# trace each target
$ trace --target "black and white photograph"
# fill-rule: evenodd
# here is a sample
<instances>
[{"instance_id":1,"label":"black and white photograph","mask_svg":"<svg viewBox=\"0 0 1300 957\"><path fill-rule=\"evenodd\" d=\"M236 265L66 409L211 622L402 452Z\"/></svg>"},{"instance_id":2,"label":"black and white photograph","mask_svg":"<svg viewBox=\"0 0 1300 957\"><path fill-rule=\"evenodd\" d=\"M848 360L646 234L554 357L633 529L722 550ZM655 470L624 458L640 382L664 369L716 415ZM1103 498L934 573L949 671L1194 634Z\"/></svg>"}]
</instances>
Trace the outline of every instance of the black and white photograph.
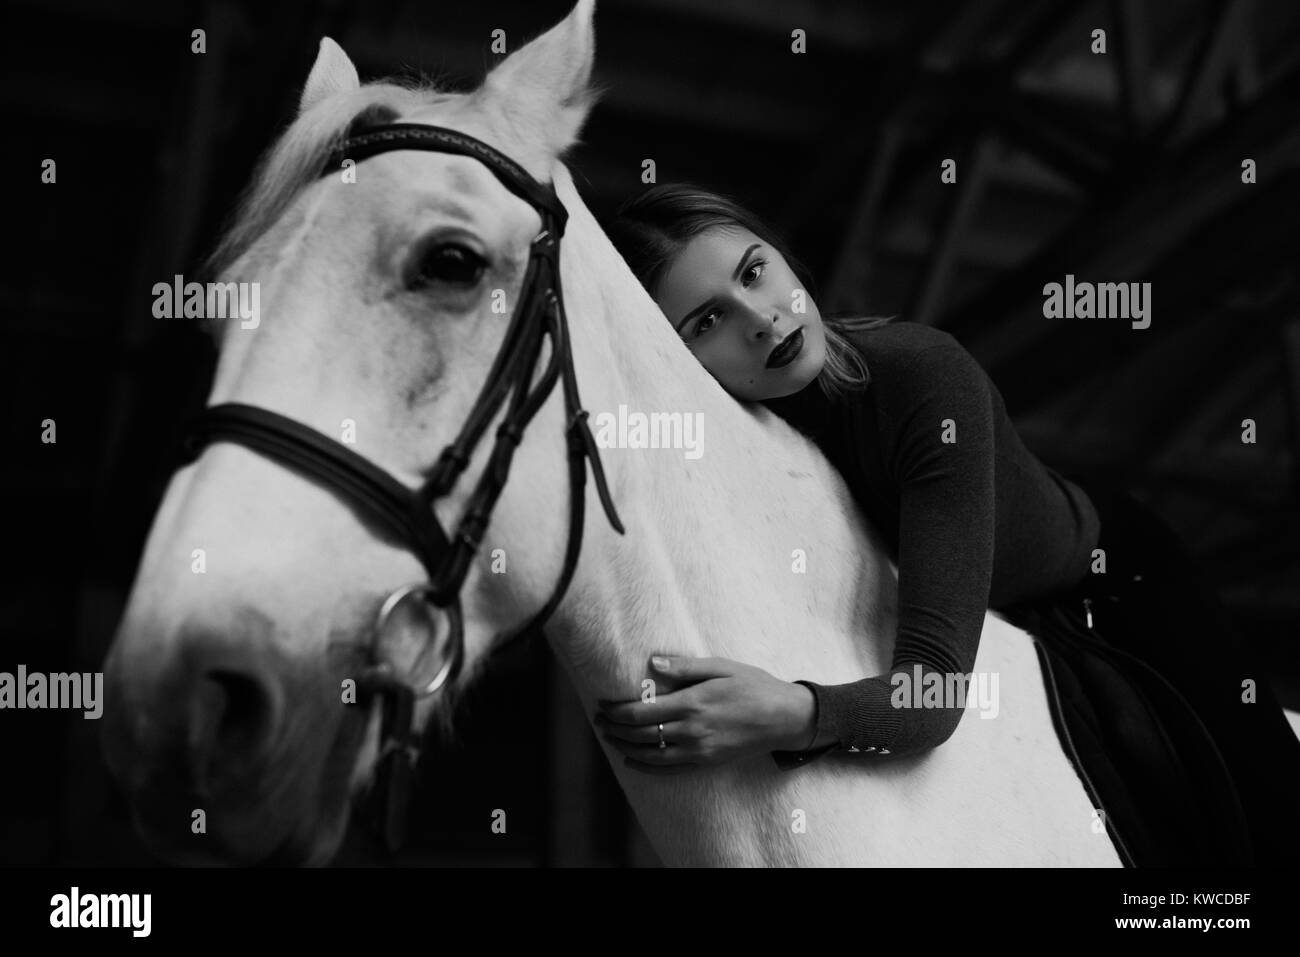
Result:
<instances>
[{"instance_id":1,"label":"black and white photograph","mask_svg":"<svg viewBox=\"0 0 1300 957\"><path fill-rule=\"evenodd\" d=\"M792 872L869 868L874 909L922 914L951 894L1023 935L1026 910L1003 895L1040 895L1053 920L1114 939L1160 929L1219 935L1264 930L1269 875L1300 864L1300 11L1291 0L202 0L17 0L6 9L5 178L13 204L3 278L6 565L0 596L0 865L29 895L0 905L6 927L193 942L164 895L200 881L208 901L328 887L326 911L408 873L777 870L801 920L852 887ZM697 894L688 876L630 905L672 912ZM521 896L568 895L564 883L515 876ZM461 876L432 873L416 886L456 888Z\"/></svg>"}]
</instances>

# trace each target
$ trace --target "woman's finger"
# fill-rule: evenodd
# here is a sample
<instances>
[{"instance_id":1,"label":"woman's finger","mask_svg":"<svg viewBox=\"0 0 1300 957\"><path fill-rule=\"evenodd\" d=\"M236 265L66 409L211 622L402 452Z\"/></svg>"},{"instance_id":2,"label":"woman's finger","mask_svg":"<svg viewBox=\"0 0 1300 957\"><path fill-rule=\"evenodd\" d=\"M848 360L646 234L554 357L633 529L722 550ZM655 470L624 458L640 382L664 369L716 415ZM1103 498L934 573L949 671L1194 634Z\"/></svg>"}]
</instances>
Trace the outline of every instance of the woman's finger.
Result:
<instances>
[{"instance_id":1,"label":"woman's finger","mask_svg":"<svg viewBox=\"0 0 1300 957\"><path fill-rule=\"evenodd\" d=\"M603 736L632 744L659 747L659 724L633 726L597 721L597 725ZM669 747L683 747L693 742L686 723L681 721L663 722L663 739Z\"/></svg>"},{"instance_id":2,"label":"woman's finger","mask_svg":"<svg viewBox=\"0 0 1300 957\"><path fill-rule=\"evenodd\" d=\"M714 657L697 657L696 656L653 656L650 660L651 671L669 677L678 684L691 684L712 678L733 676L737 671L738 663L729 659Z\"/></svg>"},{"instance_id":3,"label":"woman's finger","mask_svg":"<svg viewBox=\"0 0 1300 957\"><path fill-rule=\"evenodd\" d=\"M695 749L690 745L669 743L668 729L666 725L665 730L666 747L662 748L658 746L657 729L652 729L654 736L654 744L632 742L606 734L602 734L602 740L620 754L646 764L662 766L696 761Z\"/></svg>"},{"instance_id":4,"label":"woman's finger","mask_svg":"<svg viewBox=\"0 0 1300 957\"><path fill-rule=\"evenodd\" d=\"M691 687L657 696L653 702L631 701L615 703L600 703L600 712L607 720L615 724L631 726L651 725L685 719L693 710L694 700Z\"/></svg>"}]
</instances>

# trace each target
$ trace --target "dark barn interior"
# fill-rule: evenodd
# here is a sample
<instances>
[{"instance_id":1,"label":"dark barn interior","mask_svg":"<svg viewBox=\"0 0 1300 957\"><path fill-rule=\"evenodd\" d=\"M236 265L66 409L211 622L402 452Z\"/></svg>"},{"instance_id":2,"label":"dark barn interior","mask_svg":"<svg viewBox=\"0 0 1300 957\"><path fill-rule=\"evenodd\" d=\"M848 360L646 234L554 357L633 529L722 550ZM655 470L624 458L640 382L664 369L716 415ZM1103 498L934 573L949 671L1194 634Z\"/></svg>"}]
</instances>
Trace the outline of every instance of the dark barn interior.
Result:
<instances>
[{"instance_id":1,"label":"dark barn interior","mask_svg":"<svg viewBox=\"0 0 1300 957\"><path fill-rule=\"evenodd\" d=\"M596 79L607 89L567 162L589 207L600 217L643 189L642 160L654 158L659 182L684 180L729 193L770 220L819 279L821 308L894 315L951 332L987 369L1028 447L1057 470L1122 485L1172 526L1202 563L1288 708L1300 707L1300 8L1287 0L1091 0L886 3L875 0L600 0L596 16ZM338 40L366 79L418 72L469 90L495 62L490 33L504 28L511 50L567 15L570 0L196 2L21 0L8 6L5 178L15 215L2 277L9 574L0 593L1 670L94 671L101 668L172 465L171 450L184 420L204 406L216 355L195 325L153 319L150 290L157 280L192 271L210 249L260 153L290 120L322 34ZM436 744L438 773L420 778L412 842L397 864L653 866L656 862L544 641L501 655L465 702L458 745ZM100 755L97 724L73 714L0 714L0 754L26 785L4 789L0 857L7 864L135 865L156 863L137 838ZM1085 279L1151 282L1156 294L1150 329L1105 320L1044 321L1043 285L1069 274ZM384 859L355 833L338 863L371 864ZM492 808L512 808L508 834L488 829ZM41 160L58 159L57 187L40 183ZM941 163L953 158L961 174L955 184L940 181ZM46 418L59 425L57 445L37 440ZM191 54L191 29L206 30L207 53ZM807 54L790 52L794 28L807 30ZM1242 442L1244 419L1255 422L1256 442ZM1106 53L1093 52L1096 30L1105 30Z\"/></svg>"}]
</instances>

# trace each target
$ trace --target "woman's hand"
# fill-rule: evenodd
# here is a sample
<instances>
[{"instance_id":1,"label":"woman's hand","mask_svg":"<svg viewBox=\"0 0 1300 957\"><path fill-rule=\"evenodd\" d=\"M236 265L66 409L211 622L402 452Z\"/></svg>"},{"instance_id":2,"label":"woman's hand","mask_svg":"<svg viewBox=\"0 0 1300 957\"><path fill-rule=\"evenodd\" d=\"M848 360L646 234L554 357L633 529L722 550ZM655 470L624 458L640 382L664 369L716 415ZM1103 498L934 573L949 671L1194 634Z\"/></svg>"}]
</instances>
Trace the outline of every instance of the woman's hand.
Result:
<instances>
[{"instance_id":1,"label":"woman's hand","mask_svg":"<svg viewBox=\"0 0 1300 957\"><path fill-rule=\"evenodd\" d=\"M656 683L655 701L599 702L602 711L595 718L596 727L606 742L625 755L624 766L652 773L678 773L775 750L800 750L807 746L815 733L815 701L810 689L782 680L759 668L722 658L680 656L651 658L651 673ZM665 747L661 749L658 725L662 724Z\"/></svg>"}]
</instances>

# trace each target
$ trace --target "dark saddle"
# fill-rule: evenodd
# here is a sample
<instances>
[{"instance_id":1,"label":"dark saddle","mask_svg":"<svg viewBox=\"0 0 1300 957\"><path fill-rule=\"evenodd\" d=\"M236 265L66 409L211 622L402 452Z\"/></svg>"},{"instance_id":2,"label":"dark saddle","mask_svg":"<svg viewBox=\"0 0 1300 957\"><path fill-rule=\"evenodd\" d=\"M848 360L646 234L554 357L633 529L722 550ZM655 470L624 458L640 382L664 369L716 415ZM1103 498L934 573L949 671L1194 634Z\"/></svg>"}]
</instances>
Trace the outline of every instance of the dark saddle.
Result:
<instances>
[{"instance_id":1,"label":"dark saddle","mask_svg":"<svg viewBox=\"0 0 1300 957\"><path fill-rule=\"evenodd\" d=\"M1160 605L1162 593L1146 582L1178 565L1172 557L1165 563L1155 542L1133 534L1151 515L1134 499L1093 496L1103 520L1102 547L1121 564L1105 576L1092 576L1073 591L999 610L1005 617L1034 636L1055 730L1127 867L1253 866L1257 857L1243 800L1230 765L1198 706L1160 669L1159 656L1148 653L1151 631L1168 637L1175 631ZM1176 646L1167 654L1197 655L1195 641ZM1206 655L1204 667L1214 667L1215 657Z\"/></svg>"},{"instance_id":2,"label":"dark saddle","mask_svg":"<svg viewBox=\"0 0 1300 957\"><path fill-rule=\"evenodd\" d=\"M1003 613L1033 636L1045 681L1054 728L1126 866L1252 866L1255 862L1250 834L1235 783L1215 741L1191 704L1158 671L1135 656L1114 647L1086 624L1087 609L1081 600L1076 611L1063 602Z\"/></svg>"}]
</instances>

